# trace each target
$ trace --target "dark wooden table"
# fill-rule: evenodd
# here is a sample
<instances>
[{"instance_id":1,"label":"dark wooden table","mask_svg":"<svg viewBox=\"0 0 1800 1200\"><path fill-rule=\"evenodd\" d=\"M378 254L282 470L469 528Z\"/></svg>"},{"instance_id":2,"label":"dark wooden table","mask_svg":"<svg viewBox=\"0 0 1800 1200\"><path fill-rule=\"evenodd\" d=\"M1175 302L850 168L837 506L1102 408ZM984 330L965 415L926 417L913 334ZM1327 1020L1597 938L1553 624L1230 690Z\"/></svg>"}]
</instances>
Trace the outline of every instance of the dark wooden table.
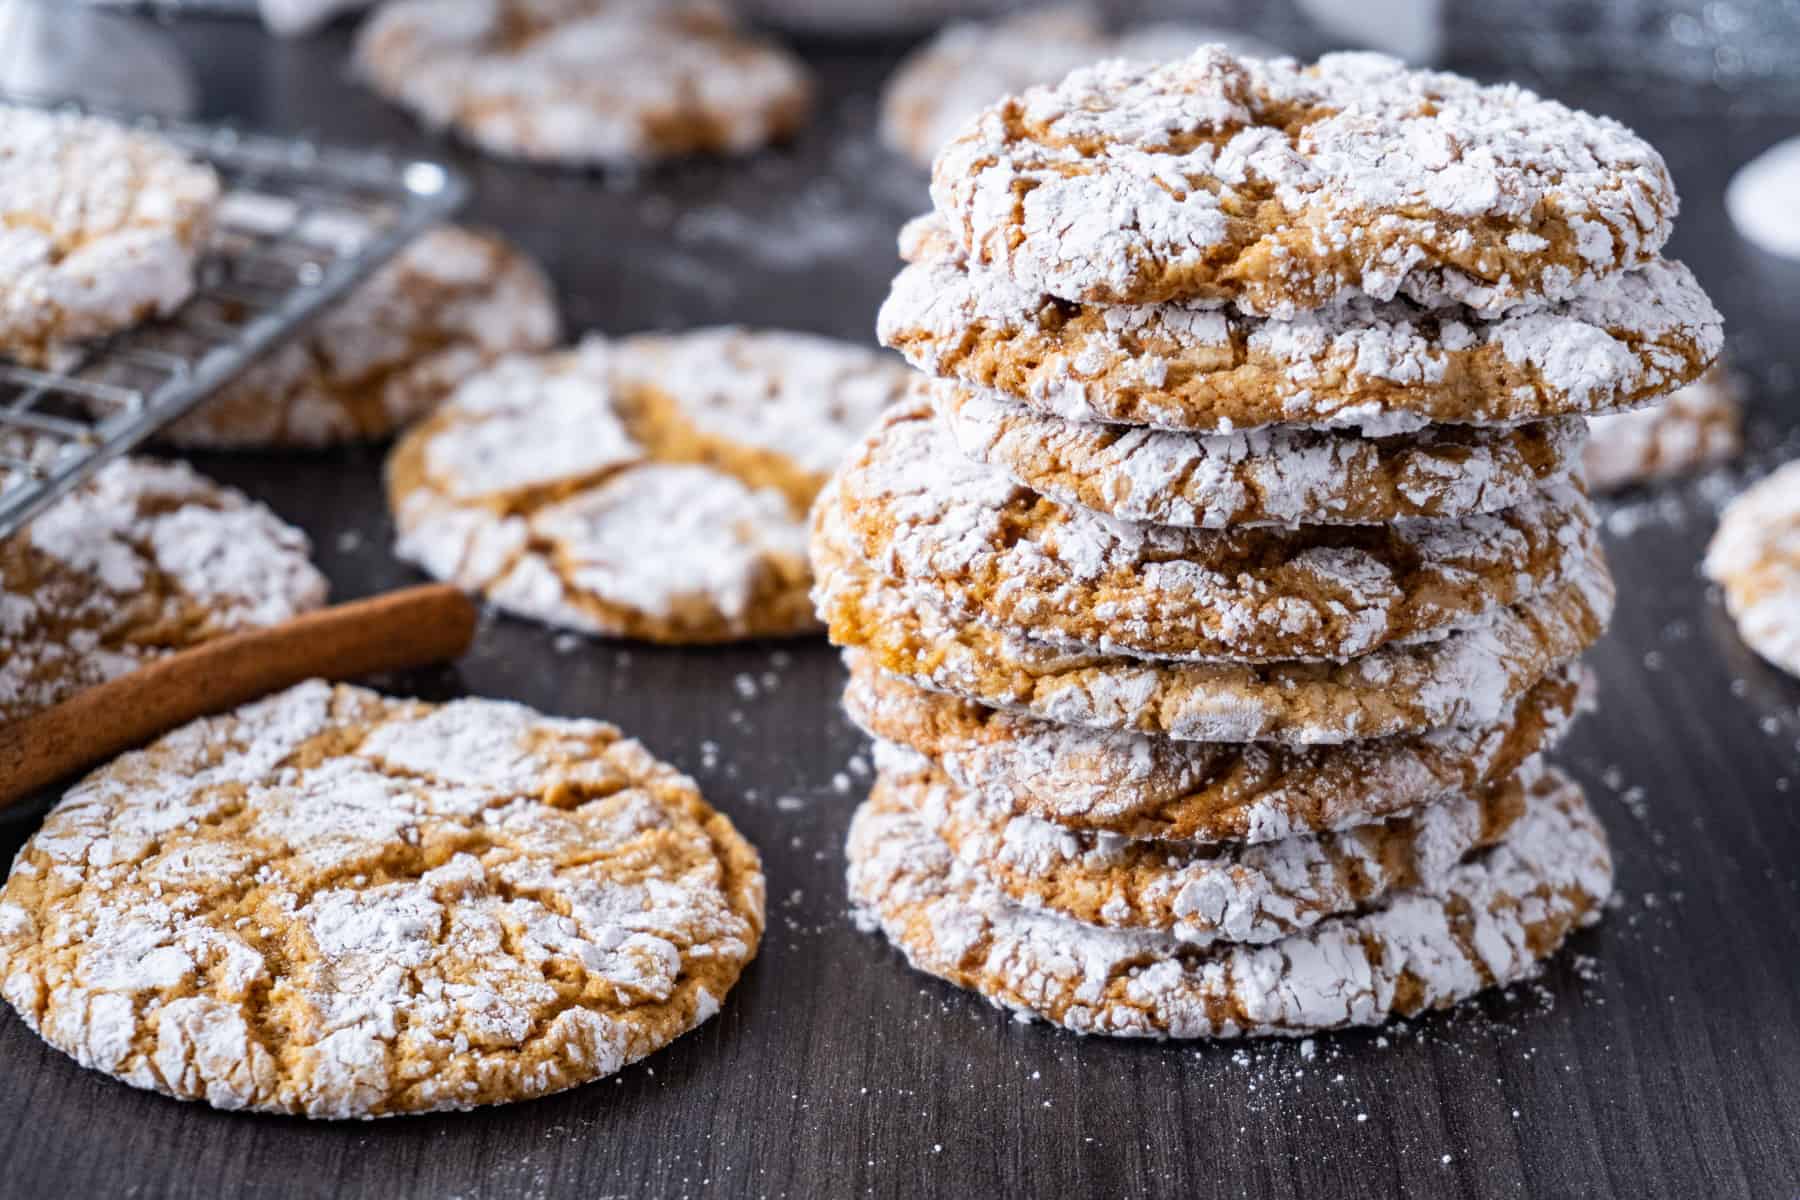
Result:
<instances>
[{"instance_id":1,"label":"dark wooden table","mask_svg":"<svg viewBox=\"0 0 1800 1200\"><path fill-rule=\"evenodd\" d=\"M0 1014L0 1191L9 1196L381 1196L984 1195L1796 1197L1800 1178L1800 687L1747 655L1695 570L1718 505L1741 481L1732 474L1625 500L1610 511L1622 603L1615 631L1593 656L1604 700L1560 757L1588 787L1613 837L1620 869L1617 907L1534 982L1456 1013L1313 1043L1114 1044L1027 1025L922 975L846 922L840 841L865 781L861 743L836 710L837 659L820 643L684 652L584 641L497 617L458 669L382 682L403 693L513 697L549 712L609 717L690 772L764 851L770 927L761 956L714 1022L616 1079L537 1102L473 1114L336 1125L220 1113L142 1093L85 1071ZM923 180L872 142L873 94L893 54L819 53L823 114L792 152L612 179L538 172L456 154L479 186L474 215L511 233L547 262L564 293L572 329L616 332L737 319L867 339L893 263L893 230L924 204ZM1800 452L1792 344L1800 314L1800 269L1773 264L1732 237L1719 197L1730 168L1800 125L1800 118L1712 93L1585 80L1553 90L1630 122L1663 146L1688 204L1673 250L1693 266L1730 319L1732 350L1754 392L1755 469ZM173 32L201 73L207 114L337 140L443 150L345 78L342 35L283 47L240 25L199 23ZM201 467L256 494L310 531L341 598L413 581L391 558L376 451L308 457L205 457ZM0 851L9 855L41 816L42 806L0 817Z\"/></svg>"}]
</instances>

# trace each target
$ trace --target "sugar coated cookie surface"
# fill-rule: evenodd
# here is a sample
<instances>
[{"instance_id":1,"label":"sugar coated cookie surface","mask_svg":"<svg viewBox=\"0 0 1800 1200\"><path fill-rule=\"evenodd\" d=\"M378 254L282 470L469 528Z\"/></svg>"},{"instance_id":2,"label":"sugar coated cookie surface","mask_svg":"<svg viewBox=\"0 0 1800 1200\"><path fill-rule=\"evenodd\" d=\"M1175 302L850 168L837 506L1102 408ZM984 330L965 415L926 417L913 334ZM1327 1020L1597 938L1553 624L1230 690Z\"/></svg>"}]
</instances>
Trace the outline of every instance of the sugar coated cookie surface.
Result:
<instances>
[{"instance_id":1,"label":"sugar coated cookie surface","mask_svg":"<svg viewBox=\"0 0 1800 1200\"><path fill-rule=\"evenodd\" d=\"M1523 813L1495 846L1448 869L1429 889L1396 893L1367 911L1334 917L1271 944L1194 947L1161 932L1096 928L1016 904L963 863L913 810L882 791L917 783L885 779L853 820L849 841L849 891L861 925L884 932L916 968L983 995L996 1005L1082 1033L1163 1038L1295 1035L1386 1020L1452 1004L1478 992L1533 976L1573 930L1596 919L1612 888L1612 862L1604 833L1577 786L1553 770L1529 787Z\"/></svg>"},{"instance_id":2,"label":"sugar coated cookie surface","mask_svg":"<svg viewBox=\"0 0 1800 1200\"><path fill-rule=\"evenodd\" d=\"M1726 369L1717 365L1696 381L1641 409L1590 418L1590 435L1583 456L1586 479L1591 489L1601 493L1690 473L1735 458L1743 448L1742 404L1736 384Z\"/></svg>"},{"instance_id":3,"label":"sugar coated cookie surface","mask_svg":"<svg viewBox=\"0 0 1800 1200\"><path fill-rule=\"evenodd\" d=\"M1527 781L1513 780L1475 795L1448 796L1411 814L1334 833L1304 834L1258 844L1204 845L1073 832L1041 819L1012 813L958 787L918 756L894 746L877 745L875 758L882 773L872 798L905 807L949 847L963 868L1012 903L1097 928L1160 933L1190 945L1267 944L1311 928L1326 918L1377 905L1396 892L1438 890L1464 858L1501 840L1524 812Z\"/></svg>"},{"instance_id":4,"label":"sugar coated cookie surface","mask_svg":"<svg viewBox=\"0 0 1800 1200\"><path fill-rule=\"evenodd\" d=\"M389 496L399 530L398 553L435 576L483 593L504 609L579 631L668 642L706 642L810 632L818 628L807 597L805 513L837 457L906 385L902 368L876 352L807 335L716 329L608 343L594 340L571 352L508 359L464 384L448 402L398 444L388 463Z\"/></svg>"},{"instance_id":5,"label":"sugar coated cookie surface","mask_svg":"<svg viewBox=\"0 0 1800 1200\"><path fill-rule=\"evenodd\" d=\"M1365 526L1313 525L1205 530L1122 522L1079 507L1058 505L992 468L963 459L929 406L915 401L895 407L847 457L836 478L835 511L860 559L906 588L928 594L950 611L1050 644L1141 656L1248 661L1352 658L1387 645L1433 638L1480 622L1501 608L1534 598L1584 567L1595 547L1594 517L1575 486L1557 482L1503 513Z\"/></svg>"},{"instance_id":6,"label":"sugar coated cookie surface","mask_svg":"<svg viewBox=\"0 0 1800 1200\"><path fill-rule=\"evenodd\" d=\"M1246 38L1199 26L1170 23L1143 26L1112 34L1103 29L1094 11L1083 4L1025 11L988 22L958 21L943 28L934 38L908 56L887 80L882 93L882 134L889 146L928 168L937 150L985 107L1002 96L1036 85L1053 83L1074 69L1108 57L1155 61L1184 57L1205 42L1225 42L1238 53L1269 54L1275 51Z\"/></svg>"},{"instance_id":7,"label":"sugar coated cookie surface","mask_svg":"<svg viewBox=\"0 0 1800 1200\"><path fill-rule=\"evenodd\" d=\"M1435 641L1389 646L1345 663L1307 662L1248 663L1159 661L1066 650L950 614L923 597L907 592L857 561L847 544L827 495L817 509L811 549L819 581L814 594L833 643L864 650L874 666L927 688L1056 723L1212 742L1270 741L1291 744L1329 744L1498 721L1518 697L1598 640L1610 618L1615 595L1599 553L1555 590Z\"/></svg>"},{"instance_id":8,"label":"sugar coated cookie surface","mask_svg":"<svg viewBox=\"0 0 1800 1200\"><path fill-rule=\"evenodd\" d=\"M1484 313L1565 300L1612 274L1656 257L1678 207L1670 176L1656 151L1620 124L1548 101L1515 86L1483 86L1454 75L1408 69L1396 59L1365 53L1329 54L1314 65L1238 58L1209 46L1180 61L1156 66L1115 60L1079 70L1054 87L1036 88L993 105L940 152L934 168L933 201L974 263L1005 271L1021 284L1076 302L1145 304L1179 299L1230 300L1246 311L1286 317L1358 292L1383 300L1401 294L1433 306L1458 301Z\"/></svg>"},{"instance_id":9,"label":"sugar coated cookie surface","mask_svg":"<svg viewBox=\"0 0 1800 1200\"><path fill-rule=\"evenodd\" d=\"M1800 676L1800 461L1786 465L1745 491L1726 508L1703 562L1706 575L1722 587L1727 608L1745 642L1763 658L1792 675Z\"/></svg>"},{"instance_id":10,"label":"sugar coated cookie surface","mask_svg":"<svg viewBox=\"0 0 1800 1200\"><path fill-rule=\"evenodd\" d=\"M325 603L328 583L310 562L307 537L235 490L216 485L182 464L126 459L112 464L0 545L0 722L10 721L58 703L86 687L117 677L170 651L286 620Z\"/></svg>"},{"instance_id":11,"label":"sugar coated cookie surface","mask_svg":"<svg viewBox=\"0 0 1800 1200\"><path fill-rule=\"evenodd\" d=\"M1133 732L1060 725L930 691L883 673L863 653L851 650L844 710L872 738L905 746L997 810L1053 824L1071 832L1197 843L1238 842L1254 844L1346 829L1407 814L1448 796L1471 794L1499 781L1558 742L1585 701L1581 671L1568 666L1551 672L1488 724L1434 729L1421 734L1314 747L1177 740Z\"/></svg>"},{"instance_id":12,"label":"sugar coated cookie surface","mask_svg":"<svg viewBox=\"0 0 1800 1200\"><path fill-rule=\"evenodd\" d=\"M1017 483L1062 504L1082 507L1123 520L1212 529L1265 525L1383 524L1419 518L1454 518L1494 512L1526 503L1579 464L1588 429L1580 417L1567 417L1507 426L1430 425L1421 431L1375 438L1348 431L1279 426L1230 434L1206 434L1067 420L1043 413L994 393L939 379L924 389L960 453L1002 470Z\"/></svg>"},{"instance_id":13,"label":"sugar coated cookie surface","mask_svg":"<svg viewBox=\"0 0 1800 1200\"><path fill-rule=\"evenodd\" d=\"M339 304L327 310L298 340L286 344L161 436L173 444L200 447L319 447L347 441L383 439L435 408L463 380L507 353L543 350L559 339L560 321L553 291L541 268L499 236L445 226L422 235Z\"/></svg>"},{"instance_id":14,"label":"sugar coated cookie surface","mask_svg":"<svg viewBox=\"0 0 1800 1200\"><path fill-rule=\"evenodd\" d=\"M811 88L804 65L780 48L743 32L724 7L709 0L399 0L376 11L359 34L355 61L370 85L436 127L449 127L480 148L505 156L575 165L644 163L692 154L743 154L794 133L808 114Z\"/></svg>"},{"instance_id":15,"label":"sugar coated cookie surface","mask_svg":"<svg viewBox=\"0 0 1800 1200\"><path fill-rule=\"evenodd\" d=\"M544 718L518 705L470 699L435 706L312 681L229 714L193 723L89 776L69 792L22 851L0 896L0 990L36 1032L81 1063L136 1086L221 1107L344 1119L463 1108L542 1096L611 1074L709 1019L756 951L763 925L764 885L757 853L684 777L605 723Z\"/></svg>"},{"instance_id":16,"label":"sugar coated cookie surface","mask_svg":"<svg viewBox=\"0 0 1800 1200\"><path fill-rule=\"evenodd\" d=\"M1658 259L1597 281L1571 300L1485 319L1467 308L1428 309L1405 300L1348 299L1280 321L1192 304L1129 306L1069 303L960 260L935 218L921 218L903 233L902 250L916 260L898 275L877 319L881 339L927 373L999 392L1054 416L1226 433L1275 424L1350 427L1387 434L1435 423L1512 423L1562 415L1599 413L1639 404L1698 377L1723 346L1722 319L1685 265Z\"/></svg>"},{"instance_id":17,"label":"sugar coated cookie surface","mask_svg":"<svg viewBox=\"0 0 1800 1200\"><path fill-rule=\"evenodd\" d=\"M211 167L195 162L162 138L96 119L0 104L0 354L41 363L59 346L106 335L176 310L194 291L196 262L204 246L221 184Z\"/></svg>"}]
</instances>

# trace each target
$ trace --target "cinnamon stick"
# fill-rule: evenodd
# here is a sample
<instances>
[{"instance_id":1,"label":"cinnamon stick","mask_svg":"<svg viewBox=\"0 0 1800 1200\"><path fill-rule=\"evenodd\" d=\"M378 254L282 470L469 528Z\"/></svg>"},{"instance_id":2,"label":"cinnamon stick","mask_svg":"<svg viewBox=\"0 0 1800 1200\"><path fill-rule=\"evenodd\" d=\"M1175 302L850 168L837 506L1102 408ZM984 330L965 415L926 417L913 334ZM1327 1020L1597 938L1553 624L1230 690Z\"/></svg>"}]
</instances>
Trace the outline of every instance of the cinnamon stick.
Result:
<instances>
[{"instance_id":1,"label":"cinnamon stick","mask_svg":"<svg viewBox=\"0 0 1800 1200\"><path fill-rule=\"evenodd\" d=\"M448 585L425 585L318 610L279 625L225 637L174 653L119 678L88 688L60 704L0 728L0 808L6 807L59 780L107 760L196 718L220 712L316 677L337 680L426 665L459 657L473 640L477 616L474 606L462 592Z\"/></svg>"}]
</instances>

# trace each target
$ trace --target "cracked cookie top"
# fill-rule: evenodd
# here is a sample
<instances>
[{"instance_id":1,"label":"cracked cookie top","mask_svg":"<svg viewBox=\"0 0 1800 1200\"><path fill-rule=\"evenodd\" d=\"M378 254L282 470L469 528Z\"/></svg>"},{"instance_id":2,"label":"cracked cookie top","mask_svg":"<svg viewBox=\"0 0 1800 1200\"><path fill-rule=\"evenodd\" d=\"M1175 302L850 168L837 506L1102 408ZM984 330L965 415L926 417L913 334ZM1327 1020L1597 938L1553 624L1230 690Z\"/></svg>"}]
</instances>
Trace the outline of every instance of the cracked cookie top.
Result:
<instances>
[{"instance_id":1,"label":"cracked cookie top","mask_svg":"<svg viewBox=\"0 0 1800 1200\"><path fill-rule=\"evenodd\" d=\"M109 334L174 311L193 293L196 262L204 246L221 188L216 173L159 137L95 118L0 105L0 353L32 363L45 361L60 346Z\"/></svg>"},{"instance_id":2,"label":"cracked cookie top","mask_svg":"<svg viewBox=\"0 0 1800 1200\"><path fill-rule=\"evenodd\" d=\"M1401 294L1430 306L1461 302L1482 313L1565 300L1609 275L1654 258L1669 235L1678 200L1662 158L1618 122L1574 110L1513 85L1483 86L1453 74L1409 69L1396 59L1370 53L1331 53L1312 65L1238 58L1210 45L1173 64L1103 62L990 106L939 153L933 172L933 201L974 263L1006 272L1021 284L1077 302L1140 304L1177 300L1230 301L1243 311L1285 317L1358 293L1384 300Z\"/></svg>"},{"instance_id":3,"label":"cracked cookie top","mask_svg":"<svg viewBox=\"0 0 1800 1200\"><path fill-rule=\"evenodd\" d=\"M849 834L849 892L860 925L883 931L915 968L976 992L1007 1009L1082 1033L1161 1038L1293 1035L1383 1021L1454 1003L1477 992L1532 976L1573 930L1596 919L1612 888L1613 870L1606 837L1577 785L1551 770L1526 791L1523 812L1496 845L1445 871L1430 889L1399 892L1364 912L1336 916L1270 944L1193 946L1161 932L1097 928L1014 903L967 865L916 814L918 780L881 776L870 800L858 809Z\"/></svg>"},{"instance_id":4,"label":"cracked cookie top","mask_svg":"<svg viewBox=\"0 0 1800 1200\"><path fill-rule=\"evenodd\" d=\"M959 451L971 459L1001 469L1015 482L1065 505L1075 505L1127 521L1212 529L1265 525L1365 525L1423 518L1458 518L1524 505L1579 464L1588 433L1581 417L1566 417L1506 426L1433 425L1416 432L1368 438L1352 431L1279 426L1236 433L1210 435L1132 426L1072 421L1045 414L994 393L936 379L921 385Z\"/></svg>"},{"instance_id":5,"label":"cracked cookie top","mask_svg":"<svg viewBox=\"0 0 1800 1200\"><path fill-rule=\"evenodd\" d=\"M1049 644L1144 657L1246 661L1350 659L1386 645L1423 640L1478 623L1499 609L1535 597L1585 566L1595 539L1591 509L1573 485L1555 482L1517 506L1499 513L1378 525L1312 525L1204 530L1119 521L1084 508L1059 505L993 469L962 459L929 406L915 401L895 407L847 457L837 477L834 512L861 560L907 589L928 594L948 610Z\"/></svg>"},{"instance_id":6,"label":"cracked cookie top","mask_svg":"<svg viewBox=\"0 0 1800 1200\"><path fill-rule=\"evenodd\" d=\"M451 128L480 148L505 156L575 165L646 163L691 154L744 154L793 133L808 115L811 87L804 65L784 50L741 29L725 7L707 0L400 0L378 9L359 33L355 54L359 71L376 90L415 112L427 125Z\"/></svg>"},{"instance_id":7,"label":"cracked cookie top","mask_svg":"<svg viewBox=\"0 0 1800 1200\"><path fill-rule=\"evenodd\" d=\"M216 484L181 464L124 458L103 468L94 478L0 544L0 722L11 721L60 702L87 687L112 679L171 651L253 628L276 624L325 603L328 584L310 560L306 536L237 491Z\"/></svg>"},{"instance_id":8,"label":"cracked cookie top","mask_svg":"<svg viewBox=\"0 0 1800 1200\"><path fill-rule=\"evenodd\" d=\"M446 404L399 442L388 462L388 490L399 533L397 553L435 576L485 594L502 608L579 631L676 643L797 634L817 629L807 594L805 513L836 459L907 383L905 369L878 352L807 335L721 328L606 342L592 339L573 352L510 358L465 383Z\"/></svg>"},{"instance_id":9,"label":"cracked cookie top","mask_svg":"<svg viewBox=\"0 0 1800 1200\"><path fill-rule=\"evenodd\" d=\"M1686 266L1659 258L1603 279L1572 298L1534 310L1484 317L1464 307L1428 309L1409 301L1353 297L1281 321L1249 316L1224 308L1176 303L1140 306L1071 303L1018 284L996 271L969 266L934 217L911 222L901 234L902 253L915 260L898 275L877 319L880 338L926 373L994 390L1054 416L1217 433L1275 425L1351 427L1370 433L1395 433L1435 423L1513 423L1555 416L1599 413L1635 406L1698 377L1722 349L1722 319Z\"/></svg>"},{"instance_id":10,"label":"cracked cookie top","mask_svg":"<svg viewBox=\"0 0 1800 1200\"><path fill-rule=\"evenodd\" d=\"M434 409L463 380L505 354L543 350L559 340L560 320L551 284L536 264L500 236L448 226L424 233L339 304L327 310L300 338L281 347L212 399L165 431L161 438L175 445L215 448L318 447L349 441L382 439Z\"/></svg>"},{"instance_id":11,"label":"cracked cookie top","mask_svg":"<svg viewBox=\"0 0 1800 1200\"><path fill-rule=\"evenodd\" d=\"M614 1073L709 1018L756 951L763 923L763 880L756 852L684 777L606 723L548 719L515 704L470 699L437 706L314 681L225 715L195 722L92 774L69 792L21 852L0 897L0 991L41 1036L85 1065L136 1086L227 1108L341 1118L466 1108L547 1094Z\"/></svg>"}]
</instances>

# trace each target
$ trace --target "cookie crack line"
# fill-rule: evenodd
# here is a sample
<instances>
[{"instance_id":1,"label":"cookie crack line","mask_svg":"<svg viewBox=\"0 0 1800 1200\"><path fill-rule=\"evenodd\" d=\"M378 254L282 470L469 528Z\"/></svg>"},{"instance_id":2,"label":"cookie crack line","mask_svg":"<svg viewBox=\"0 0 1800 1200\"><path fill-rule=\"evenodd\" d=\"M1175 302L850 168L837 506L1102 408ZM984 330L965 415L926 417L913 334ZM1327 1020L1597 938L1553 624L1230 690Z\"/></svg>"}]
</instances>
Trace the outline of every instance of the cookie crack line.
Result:
<instances>
[{"instance_id":1,"label":"cookie crack line","mask_svg":"<svg viewBox=\"0 0 1800 1200\"><path fill-rule=\"evenodd\" d=\"M1615 122L1581 113L1513 86L1485 87L1449 74L1413 70L1379 54L1332 54L1309 67L1287 60L1240 59L1212 45L1172 64L1105 62L993 105L941 151L933 167L933 200L972 259L1071 301L1140 304L1182 299L1230 301L1245 310L1288 318L1357 292L1384 299L1403 293L1424 303L1463 302L1484 313L1557 301L1655 254L1669 234L1677 203L1667 168L1652 148ZM1305 126L1292 142L1287 129L1302 112Z\"/></svg>"}]
</instances>

